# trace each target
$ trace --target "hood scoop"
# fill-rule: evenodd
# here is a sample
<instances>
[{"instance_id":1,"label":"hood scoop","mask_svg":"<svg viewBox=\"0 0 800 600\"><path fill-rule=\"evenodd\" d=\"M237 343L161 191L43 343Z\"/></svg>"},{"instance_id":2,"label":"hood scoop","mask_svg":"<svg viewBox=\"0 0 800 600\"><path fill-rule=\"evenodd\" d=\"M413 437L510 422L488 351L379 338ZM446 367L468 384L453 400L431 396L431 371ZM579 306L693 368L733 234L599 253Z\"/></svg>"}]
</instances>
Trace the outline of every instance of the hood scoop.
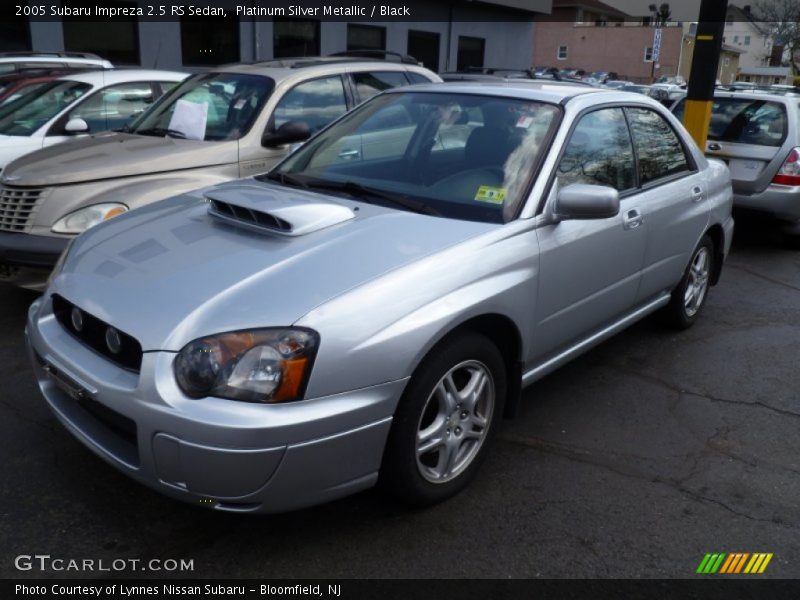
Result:
<instances>
[{"instance_id":1,"label":"hood scoop","mask_svg":"<svg viewBox=\"0 0 800 600\"><path fill-rule=\"evenodd\" d=\"M205 195L209 204L208 213L214 218L232 225L263 233L265 232L294 237L311 233L353 219L356 215L350 208L337 203L320 199L318 195L282 190L280 194L261 186L248 185L237 187L224 187L213 190Z\"/></svg>"}]
</instances>

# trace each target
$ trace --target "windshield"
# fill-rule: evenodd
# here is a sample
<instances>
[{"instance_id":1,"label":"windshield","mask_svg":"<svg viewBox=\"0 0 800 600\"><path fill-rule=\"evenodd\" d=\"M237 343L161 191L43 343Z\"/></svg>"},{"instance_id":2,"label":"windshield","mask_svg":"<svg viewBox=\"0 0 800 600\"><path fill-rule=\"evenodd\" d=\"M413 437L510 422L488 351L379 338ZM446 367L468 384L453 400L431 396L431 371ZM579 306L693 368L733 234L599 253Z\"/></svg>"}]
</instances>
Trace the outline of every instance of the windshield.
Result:
<instances>
[{"instance_id":1,"label":"windshield","mask_svg":"<svg viewBox=\"0 0 800 600\"><path fill-rule=\"evenodd\" d=\"M0 105L0 134L16 136L30 136L54 117L76 101L90 90L92 86L86 83L58 80L17 97L14 101Z\"/></svg>"},{"instance_id":2,"label":"windshield","mask_svg":"<svg viewBox=\"0 0 800 600\"><path fill-rule=\"evenodd\" d=\"M144 135L167 136L208 141L235 140L247 133L274 87L274 80L264 76L228 73L208 73L192 77L173 89L149 110L144 113L129 129L133 133Z\"/></svg>"},{"instance_id":3,"label":"windshield","mask_svg":"<svg viewBox=\"0 0 800 600\"><path fill-rule=\"evenodd\" d=\"M341 193L368 202L453 218L503 223L521 202L559 114L557 106L521 99L476 95L409 91L378 96L355 110L300 148L266 177L289 184Z\"/></svg>"}]
</instances>

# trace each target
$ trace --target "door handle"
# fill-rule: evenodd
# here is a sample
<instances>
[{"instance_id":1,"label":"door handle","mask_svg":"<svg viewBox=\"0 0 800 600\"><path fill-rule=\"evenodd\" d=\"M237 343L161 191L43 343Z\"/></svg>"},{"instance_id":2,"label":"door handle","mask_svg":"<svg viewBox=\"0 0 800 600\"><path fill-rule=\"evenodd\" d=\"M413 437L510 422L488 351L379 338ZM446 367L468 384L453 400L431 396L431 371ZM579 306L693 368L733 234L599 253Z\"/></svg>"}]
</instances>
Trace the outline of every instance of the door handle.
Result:
<instances>
[{"instance_id":1,"label":"door handle","mask_svg":"<svg viewBox=\"0 0 800 600\"><path fill-rule=\"evenodd\" d=\"M637 209L631 209L626 212L623 218L623 225L624 229L629 230L637 228L643 224L643 217Z\"/></svg>"},{"instance_id":2,"label":"door handle","mask_svg":"<svg viewBox=\"0 0 800 600\"><path fill-rule=\"evenodd\" d=\"M699 186L694 186L691 191L691 196L692 202L696 203L702 201L705 196L703 189Z\"/></svg>"},{"instance_id":3,"label":"door handle","mask_svg":"<svg viewBox=\"0 0 800 600\"><path fill-rule=\"evenodd\" d=\"M345 150L341 151L338 155L339 158L351 158L358 157L359 153L359 149L351 149L349 150Z\"/></svg>"},{"instance_id":4,"label":"door handle","mask_svg":"<svg viewBox=\"0 0 800 600\"><path fill-rule=\"evenodd\" d=\"M721 145L715 142L713 142L708 144L707 149L711 151L717 151L721 150Z\"/></svg>"}]
</instances>

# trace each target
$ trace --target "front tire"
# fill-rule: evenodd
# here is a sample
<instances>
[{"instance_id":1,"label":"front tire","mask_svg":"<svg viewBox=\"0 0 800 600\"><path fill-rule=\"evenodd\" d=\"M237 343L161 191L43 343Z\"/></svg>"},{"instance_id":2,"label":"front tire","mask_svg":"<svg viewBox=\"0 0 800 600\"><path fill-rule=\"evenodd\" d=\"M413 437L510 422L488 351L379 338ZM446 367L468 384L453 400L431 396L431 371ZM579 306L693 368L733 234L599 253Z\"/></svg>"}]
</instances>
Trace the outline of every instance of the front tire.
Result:
<instances>
[{"instance_id":1,"label":"front tire","mask_svg":"<svg viewBox=\"0 0 800 600\"><path fill-rule=\"evenodd\" d=\"M710 277L714 267L714 243L708 235L704 235L693 253L683 277L677 287L673 290L670 302L666 308L666 315L670 325L678 329L687 329L695 322L706 302L710 283Z\"/></svg>"},{"instance_id":2,"label":"front tire","mask_svg":"<svg viewBox=\"0 0 800 600\"><path fill-rule=\"evenodd\" d=\"M502 416L506 393L506 370L502 355L493 342L484 336L473 332L464 332L445 340L426 357L412 377L398 406L389 435L381 469L380 480L382 487L401 500L418 505L428 505L443 501L462 490L474 476L486 454L487 444L494 432L498 414Z\"/></svg>"}]
</instances>

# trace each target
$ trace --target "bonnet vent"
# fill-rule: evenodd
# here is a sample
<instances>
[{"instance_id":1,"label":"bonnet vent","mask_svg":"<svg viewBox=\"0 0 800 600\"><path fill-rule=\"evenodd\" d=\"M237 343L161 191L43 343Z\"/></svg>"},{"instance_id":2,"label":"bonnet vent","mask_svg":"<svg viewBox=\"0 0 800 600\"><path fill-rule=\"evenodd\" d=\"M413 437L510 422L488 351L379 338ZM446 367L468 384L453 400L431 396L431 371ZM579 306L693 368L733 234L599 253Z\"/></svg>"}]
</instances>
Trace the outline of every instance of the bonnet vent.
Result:
<instances>
[{"instance_id":1,"label":"bonnet vent","mask_svg":"<svg viewBox=\"0 0 800 600\"><path fill-rule=\"evenodd\" d=\"M355 219L354 211L339 201L335 201L317 193L306 193L300 190L280 190L279 194L269 186L237 183L236 185L223 185L204 195L208 203L208 214L212 217L229 224L256 232L275 234L290 237L298 237Z\"/></svg>"},{"instance_id":2,"label":"bonnet vent","mask_svg":"<svg viewBox=\"0 0 800 600\"><path fill-rule=\"evenodd\" d=\"M268 213L225 202L217 199L209 198L210 206L209 212L213 215L221 217L225 219L238 221L256 227L284 233L291 233L292 227L290 223L285 220Z\"/></svg>"}]
</instances>

